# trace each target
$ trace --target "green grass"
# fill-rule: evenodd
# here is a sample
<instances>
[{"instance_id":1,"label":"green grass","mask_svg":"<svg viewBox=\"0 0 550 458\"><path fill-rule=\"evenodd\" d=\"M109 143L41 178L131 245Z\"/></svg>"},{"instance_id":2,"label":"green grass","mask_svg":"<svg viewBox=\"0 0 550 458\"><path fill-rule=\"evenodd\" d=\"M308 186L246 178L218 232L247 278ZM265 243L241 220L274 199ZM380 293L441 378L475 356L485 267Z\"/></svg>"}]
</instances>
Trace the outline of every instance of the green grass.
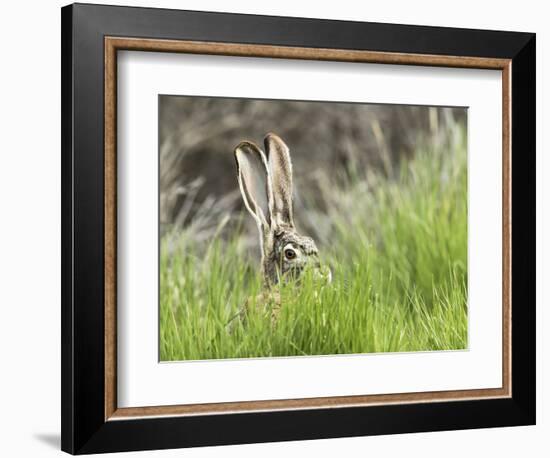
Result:
<instances>
[{"instance_id":1,"label":"green grass","mask_svg":"<svg viewBox=\"0 0 550 458\"><path fill-rule=\"evenodd\" d=\"M262 290L257 260L245 254L242 235L238 229L229 237L213 236L206 242L197 242L196 238L184 231L166 234L161 241L160 292L160 357L162 361L210 359L463 349L467 347L467 177L465 135L462 131L454 143L419 150L413 159L403 162L391 179L380 173L362 173L350 167L344 177L326 178L321 209L317 210L319 195L311 199L310 221L323 220L327 229L317 237L322 259L332 267L333 284L320 288L307 274L299 287L291 284L279 287L282 300L282 308L276 324L272 323L269 313L252 312L245 325L234 319L231 332L227 324L249 297L253 297Z\"/></svg>"}]
</instances>

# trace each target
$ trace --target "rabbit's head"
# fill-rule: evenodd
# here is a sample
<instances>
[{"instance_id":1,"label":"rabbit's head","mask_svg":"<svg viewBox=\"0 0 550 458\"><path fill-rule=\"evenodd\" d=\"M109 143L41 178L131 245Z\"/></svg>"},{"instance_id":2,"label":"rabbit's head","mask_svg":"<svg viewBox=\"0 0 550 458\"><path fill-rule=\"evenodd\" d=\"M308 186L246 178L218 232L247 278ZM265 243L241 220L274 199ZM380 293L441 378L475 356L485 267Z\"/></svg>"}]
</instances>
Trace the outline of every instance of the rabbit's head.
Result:
<instances>
[{"instance_id":1,"label":"rabbit's head","mask_svg":"<svg viewBox=\"0 0 550 458\"><path fill-rule=\"evenodd\" d=\"M273 285L284 279L291 278L296 279L307 269L311 268L315 277L327 282L331 280L330 269L320 264L317 247L313 239L298 233L295 228L293 216L292 175L292 165L288 147L277 134L269 133L264 140L266 155L258 145L249 141L243 141L234 150L237 166L238 182L246 208L254 218L259 229L262 258L261 264L264 280L267 286Z\"/></svg>"}]
</instances>

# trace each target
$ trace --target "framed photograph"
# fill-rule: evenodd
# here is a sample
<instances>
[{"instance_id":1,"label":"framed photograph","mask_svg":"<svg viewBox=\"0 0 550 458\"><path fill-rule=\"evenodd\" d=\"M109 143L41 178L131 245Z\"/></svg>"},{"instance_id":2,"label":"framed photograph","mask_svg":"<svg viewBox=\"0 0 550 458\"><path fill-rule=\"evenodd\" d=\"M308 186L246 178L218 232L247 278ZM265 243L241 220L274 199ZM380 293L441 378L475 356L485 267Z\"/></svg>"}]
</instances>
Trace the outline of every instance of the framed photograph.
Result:
<instances>
[{"instance_id":1,"label":"framed photograph","mask_svg":"<svg viewBox=\"0 0 550 458\"><path fill-rule=\"evenodd\" d=\"M524 33L77 4L62 8L62 450L77 454L535 424L535 34Z\"/></svg>"}]
</instances>

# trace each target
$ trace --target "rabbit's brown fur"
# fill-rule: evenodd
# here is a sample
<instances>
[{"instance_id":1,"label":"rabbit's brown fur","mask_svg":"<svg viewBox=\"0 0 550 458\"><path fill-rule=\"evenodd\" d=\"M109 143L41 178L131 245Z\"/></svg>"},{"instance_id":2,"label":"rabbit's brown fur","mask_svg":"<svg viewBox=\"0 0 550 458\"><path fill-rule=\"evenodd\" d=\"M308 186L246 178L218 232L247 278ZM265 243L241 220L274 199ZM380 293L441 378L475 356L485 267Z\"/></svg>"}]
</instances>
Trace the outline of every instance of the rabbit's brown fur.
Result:
<instances>
[{"instance_id":1,"label":"rabbit's brown fur","mask_svg":"<svg viewBox=\"0 0 550 458\"><path fill-rule=\"evenodd\" d=\"M330 270L320 265L317 246L312 239L297 232L294 222L292 189L292 164L288 147L278 135L270 133L263 139L267 156L258 145L250 141L243 141L236 147L234 152L237 165L237 177L245 206L256 221L259 230L261 251L261 267L265 291L254 302L249 299L239 314L244 317L251 301L261 307L267 306L275 321L281 306L280 296L275 291L273 286L288 278L297 279L306 268L311 268L323 276L330 282Z\"/></svg>"}]
</instances>

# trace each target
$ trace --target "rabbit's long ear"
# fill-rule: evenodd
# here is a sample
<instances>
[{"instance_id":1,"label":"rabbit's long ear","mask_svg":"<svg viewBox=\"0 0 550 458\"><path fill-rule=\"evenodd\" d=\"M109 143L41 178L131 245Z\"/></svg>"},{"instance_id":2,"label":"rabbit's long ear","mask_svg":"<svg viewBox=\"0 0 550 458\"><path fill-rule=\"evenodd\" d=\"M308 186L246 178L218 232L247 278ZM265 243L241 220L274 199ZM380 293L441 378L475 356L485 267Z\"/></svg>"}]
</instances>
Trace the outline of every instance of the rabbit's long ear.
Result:
<instances>
[{"instance_id":1,"label":"rabbit's long ear","mask_svg":"<svg viewBox=\"0 0 550 458\"><path fill-rule=\"evenodd\" d=\"M275 226L284 225L294 228L292 195L293 191L292 186L292 166L289 149L280 137L272 133L268 133L265 138L264 142L267 154L267 158L271 179L273 191L273 199L270 203L270 209L272 222Z\"/></svg>"},{"instance_id":2,"label":"rabbit's long ear","mask_svg":"<svg viewBox=\"0 0 550 458\"><path fill-rule=\"evenodd\" d=\"M242 196L246 207L256 221L259 229L263 237L269 229L271 224L271 215L269 210L272 193L267 162L264 154L258 146L254 142L243 141L234 150L237 165L238 181Z\"/></svg>"}]
</instances>

